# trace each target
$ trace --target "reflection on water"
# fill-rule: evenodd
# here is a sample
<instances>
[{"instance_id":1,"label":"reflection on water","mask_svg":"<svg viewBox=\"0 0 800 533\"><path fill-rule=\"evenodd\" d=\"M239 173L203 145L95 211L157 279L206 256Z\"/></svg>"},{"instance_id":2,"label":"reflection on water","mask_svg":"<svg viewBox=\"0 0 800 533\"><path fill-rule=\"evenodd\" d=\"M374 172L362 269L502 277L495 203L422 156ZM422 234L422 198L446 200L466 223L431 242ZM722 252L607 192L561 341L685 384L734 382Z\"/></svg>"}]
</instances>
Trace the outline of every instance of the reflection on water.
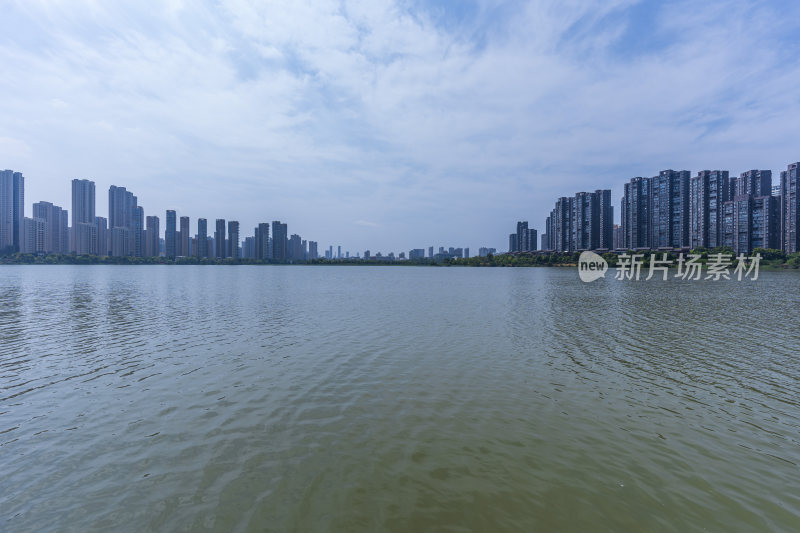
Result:
<instances>
[{"instance_id":1,"label":"reflection on water","mask_svg":"<svg viewBox=\"0 0 800 533\"><path fill-rule=\"evenodd\" d=\"M3 267L0 282L0 529L12 531L70 529L83 531L306 530L539 530L579 531L796 530L800 522L800 366L795 355L800 344L800 277L794 273L763 273L757 282L618 281L607 279L584 285L573 269L347 268L339 267Z\"/></svg>"}]
</instances>

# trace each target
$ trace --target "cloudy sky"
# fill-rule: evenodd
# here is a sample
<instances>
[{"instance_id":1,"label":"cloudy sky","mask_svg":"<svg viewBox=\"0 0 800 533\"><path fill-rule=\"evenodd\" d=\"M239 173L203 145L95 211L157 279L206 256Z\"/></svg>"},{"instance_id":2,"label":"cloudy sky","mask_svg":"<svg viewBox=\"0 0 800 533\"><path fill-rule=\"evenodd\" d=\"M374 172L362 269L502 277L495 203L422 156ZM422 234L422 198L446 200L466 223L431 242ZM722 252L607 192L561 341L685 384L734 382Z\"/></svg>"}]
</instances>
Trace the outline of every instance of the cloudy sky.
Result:
<instances>
[{"instance_id":1,"label":"cloudy sky","mask_svg":"<svg viewBox=\"0 0 800 533\"><path fill-rule=\"evenodd\" d=\"M0 30L0 165L26 175L26 214L34 201L47 200L70 208L70 178L92 178L97 184L98 214L106 215L108 185L122 185L133 191L148 216L172 208L191 217L194 231L196 217L238 219L248 235L256 222L280 219L288 223L290 233L348 250L399 251L432 245L507 248L507 236L519 219L541 230L556 197L610 187L617 206L624 180L666 169L726 169L735 174L751 168L779 170L800 157L800 3L792 1L478 0L443 1L201 1L129 2L25 0L3 4Z\"/></svg>"}]
</instances>

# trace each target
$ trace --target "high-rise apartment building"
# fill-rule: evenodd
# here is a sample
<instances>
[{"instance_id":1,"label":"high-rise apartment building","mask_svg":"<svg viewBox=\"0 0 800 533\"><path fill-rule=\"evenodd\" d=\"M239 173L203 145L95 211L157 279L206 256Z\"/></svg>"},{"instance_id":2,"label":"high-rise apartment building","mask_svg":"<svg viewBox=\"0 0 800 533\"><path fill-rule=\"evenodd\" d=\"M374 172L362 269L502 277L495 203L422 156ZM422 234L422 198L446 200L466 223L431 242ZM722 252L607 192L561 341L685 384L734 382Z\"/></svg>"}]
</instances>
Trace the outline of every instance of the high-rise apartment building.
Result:
<instances>
[{"instance_id":1,"label":"high-rise apartment building","mask_svg":"<svg viewBox=\"0 0 800 533\"><path fill-rule=\"evenodd\" d=\"M651 229L651 245L652 249L665 248L680 248L689 245L689 184L690 176L689 171L682 171L664 170L651 179L650 195Z\"/></svg>"},{"instance_id":2,"label":"high-rise apartment building","mask_svg":"<svg viewBox=\"0 0 800 533\"><path fill-rule=\"evenodd\" d=\"M99 254L98 233L95 221L95 182L84 179L72 179L72 221L70 250L78 254Z\"/></svg>"},{"instance_id":3,"label":"high-rise apartment building","mask_svg":"<svg viewBox=\"0 0 800 533\"><path fill-rule=\"evenodd\" d=\"M226 223L225 219L216 219L214 236L215 244L215 252L214 256L221 259L227 257L226 236Z\"/></svg>"},{"instance_id":4,"label":"high-rise apartment building","mask_svg":"<svg viewBox=\"0 0 800 533\"><path fill-rule=\"evenodd\" d=\"M287 259L294 261L300 261L304 259L302 247L301 237L297 234L293 234L289 239L287 251Z\"/></svg>"},{"instance_id":5,"label":"high-rise apartment building","mask_svg":"<svg viewBox=\"0 0 800 533\"><path fill-rule=\"evenodd\" d=\"M690 180L689 197L690 223L690 248L705 247L712 248L721 246L724 239L723 233L723 204L728 201L730 182L728 171L716 170L703 170Z\"/></svg>"},{"instance_id":6,"label":"high-rise apartment building","mask_svg":"<svg viewBox=\"0 0 800 533\"><path fill-rule=\"evenodd\" d=\"M109 227L109 253L113 256L122 256L131 255L133 248L133 242L134 234L132 230L133 224L134 209L137 205L137 197L123 187L112 186L109 189L109 217L108 221ZM127 243L123 240L127 238Z\"/></svg>"},{"instance_id":7,"label":"high-rise apartment building","mask_svg":"<svg viewBox=\"0 0 800 533\"><path fill-rule=\"evenodd\" d=\"M780 177L780 187L781 217L780 228L782 248L788 253L796 253L800 251L800 162L796 162L788 165L787 170L781 172Z\"/></svg>"},{"instance_id":8,"label":"high-rise apartment building","mask_svg":"<svg viewBox=\"0 0 800 533\"><path fill-rule=\"evenodd\" d=\"M190 233L190 219L186 216L182 216L180 219L180 237L177 255L186 257L190 255L190 244L191 240Z\"/></svg>"},{"instance_id":9,"label":"high-rise apartment building","mask_svg":"<svg viewBox=\"0 0 800 533\"><path fill-rule=\"evenodd\" d=\"M228 257L239 258L239 221L228 221L228 251Z\"/></svg>"},{"instance_id":10,"label":"high-rise apartment building","mask_svg":"<svg viewBox=\"0 0 800 533\"><path fill-rule=\"evenodd\" d=\"M751 195L753 198L772 195L772 174L771 170L750 170L740 174L737 184L736 192L734 196Z\"/></svg>"},{"instance_id":11,"label":"high-rise apartment building","mask_svg":"<svg viewBox=\"0 0 800 533\"><path fill-rule=\"evenodd\" d=\"M621 205L621 224L624 240L623 247L627 249L650 248L650 178L636 177L624 185L624 192Z\"/></svg>"},{"instance_id":12,"label":"high-rise apartment building","mask_svg":"<svg viewBox=\"0 0 800 533\"><path fill-rule=\"evenodd\" d=\"M45 224L44 233L45 233L43 247L45 253L69 253L68 211L49 202L38 202L33 204L32 218L43 220Z\"/></svg>"},{"instance_id":13,"label":"high-rise apartment building","mask_svg":"<svg viewBox=\"0 0 800 533\"><path fill-rule=\"evenodd\" d=\"M158 216L147 216L146 219L145 246L145 255L149 257L154 257L159 255L160 221Z\"/></svg>"},{"instance_id":14,"label":"high-rise apartment building","mask_svg":"<svg viewBox=\"0 0 800 533\"><path fill-rule=\"evenodd\" d=\"M131 232L131 244L130 255L137 257L143 257L145 254L145 218L144 211L142 206L137 206L133 208L133 214Z\"/></svg>"},{"instance_id":15,"label":"high-rise apartment building","mask_svg":"<svg viewBox=\"0 0 800 533\"><path fill-rule=\"evenodd\" d=\"M95 225L97 229L97 242L98 250L97 254L100 256L106 256L109 254L108 245L109 240L108 231L108 220L104 217L95 216Z\"/></svg>"},{"instance_id":16,"label":"high-rise apartment building","mask_svg":"<svg viewBox=\"0 0 800 533\"><path fill-rule=\"evenodd\" d=\"M259 223L255 230L255 259L260 260L265 260L270 259L272 255L269 243L269 238L270 232L268 223Z\"/></svg>"},{"instance_id":17,"label":"high-rise apartment building","mask_svg":"<svg viewBox=\"0 0 800 533\"><path fill-rule=\"evenodd\" d=\"M611 249L613 245L613 209L610 190L599 190L592 192L579 192L573 197L563 197L558 199L554 208L545 222L546 243L547 249L562 252ZM529 241L535 250L535 243L538 237L534 234L529 237Z\"/></svg>"},{"instance_id":18,"label":"high-rise apartment building","mask_svg":"<svg viewBox=\"0 0 800 533\"><path fill-rule=\"evenodd\" d=\"M203 218L198 218L197 227L197 246L195 255L199 258L207 258L209 255L209 250L207 228L207 219Z\"/></svg>"},{"instance_id":19,"label":"high-rise apartment building","mask_svg":"<svg viewBox=\"0 0 800 533\"><path fill-rule=\"evenodd\" d=\"M277 261L287 261L287 237L288 229L287 224L282 223L279 221L272 221L272 241L273 245L272 250L272 258Z\"/></svg>"},{"instance_id":20,"label":"high-rise apartment building","mask_svg":"<svg viewBox=\"0 0 800 533\"><path fill-rule=\"evenodd\" d=\"M43 218L32 218L24 217L23 222L22 239L20 249L21 253L46 253L45 247L46 229L47 226Z\"/></svg>"},{"instance_id":21,"label":"high-rise apartment building","mask_svg":"<svg viewBox=\"0 0 800 533\"><path fill-rule=\"evenodd\" d=\"M312 260L318 259L318 245L317 241L308 241L309 251L309 259ZM424 255L424 250L423 253Z\"/></svg>"},{"instance_id":22,"label":"high-rise apartment building","mask_svg":"<svg viewBox=\"0 0 800 533\"><path fill-rule=\"evenodd\" d=\"M173 210L166 210L165 244L165 256L169 258L173 258L177 256L177 237L176 233L177 229L177 223L176 212Z\"/></svg>"},{"instance_id":23,"label":"high-rise apartment building","mask_svg":"<svg viewBox=\"0 0 800 533\"><path fill-rule=\"evenodd\" d=\"M731 247L736 254L751 254L755 248L778 248L780 240L779 200L771 195L754 198L751 194L736 195L734 200L724 203L723 208L725 214L723 226L725 231L723 239L723 245Z\"/></svg>"},{"instance_id":24,"label":"high-rise apartment building","mask_svg":"<svg viewBox=\"0 0 800 533\"><path fill-rule=\"evenodd\" d=\"M0 174L0 254L17 252L21 251L24 227L24 178L22 173L4 169Z\"/></svg>"}]
</instances>

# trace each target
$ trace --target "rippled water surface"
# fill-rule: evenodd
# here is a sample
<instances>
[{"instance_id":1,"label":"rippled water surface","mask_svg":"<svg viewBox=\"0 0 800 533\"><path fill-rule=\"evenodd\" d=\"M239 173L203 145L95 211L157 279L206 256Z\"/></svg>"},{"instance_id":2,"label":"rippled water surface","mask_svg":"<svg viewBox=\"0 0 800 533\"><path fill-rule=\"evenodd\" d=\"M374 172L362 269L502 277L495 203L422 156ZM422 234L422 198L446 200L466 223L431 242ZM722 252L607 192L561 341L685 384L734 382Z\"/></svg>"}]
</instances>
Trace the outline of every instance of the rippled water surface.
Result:
<instances>
[{"instance_id":1,"label":"rippled water surface","mask_svg":"<svg viewBox=\"0 0 800 533\"><path fill-rule=\"evenodd\" d=\"M797 531L800 524L800 274L762 272L758 282L616 281L580 282L574 269L491 269L400 267L211 267L34 266L0 268L0 531L596 531Z\"/></svg>"}]
</instances>

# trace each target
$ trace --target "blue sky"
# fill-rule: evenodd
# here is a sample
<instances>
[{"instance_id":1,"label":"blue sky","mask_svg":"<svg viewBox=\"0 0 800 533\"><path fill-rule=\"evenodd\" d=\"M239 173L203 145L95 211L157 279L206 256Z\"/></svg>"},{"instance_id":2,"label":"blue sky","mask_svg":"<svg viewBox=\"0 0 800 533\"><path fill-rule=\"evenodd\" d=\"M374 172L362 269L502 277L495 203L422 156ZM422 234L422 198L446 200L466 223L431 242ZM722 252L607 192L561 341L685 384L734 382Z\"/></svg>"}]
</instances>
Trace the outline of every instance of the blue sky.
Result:
<instances>
[{"instance_id":1,"label":"blue sky","mask_svg":"<svg viewBox=\"0 0 800 533\"><path fill-rule=\"evenodd\" d=\"M290 233L352 251L400 251L433 245L504 248L517 220L527 220L540 231L556 197L610 187L617 206L624 180L666 169L726 169L736 174L751 168L781 169L800 158L796 123L800 114L800 4L794 2L736 1L434 1L194 2L174 0L160 3L28 0L4 5L0 25L0 165L26 174L26 204L45 199L69 208L69 180L75 177L97 181L99 214L106 214L108 185L124 185L136 194L147 215L174 209L195 221L196 217L238 219L246 233L260 221L287 221Z\"/></svg>"}]
</instances>

